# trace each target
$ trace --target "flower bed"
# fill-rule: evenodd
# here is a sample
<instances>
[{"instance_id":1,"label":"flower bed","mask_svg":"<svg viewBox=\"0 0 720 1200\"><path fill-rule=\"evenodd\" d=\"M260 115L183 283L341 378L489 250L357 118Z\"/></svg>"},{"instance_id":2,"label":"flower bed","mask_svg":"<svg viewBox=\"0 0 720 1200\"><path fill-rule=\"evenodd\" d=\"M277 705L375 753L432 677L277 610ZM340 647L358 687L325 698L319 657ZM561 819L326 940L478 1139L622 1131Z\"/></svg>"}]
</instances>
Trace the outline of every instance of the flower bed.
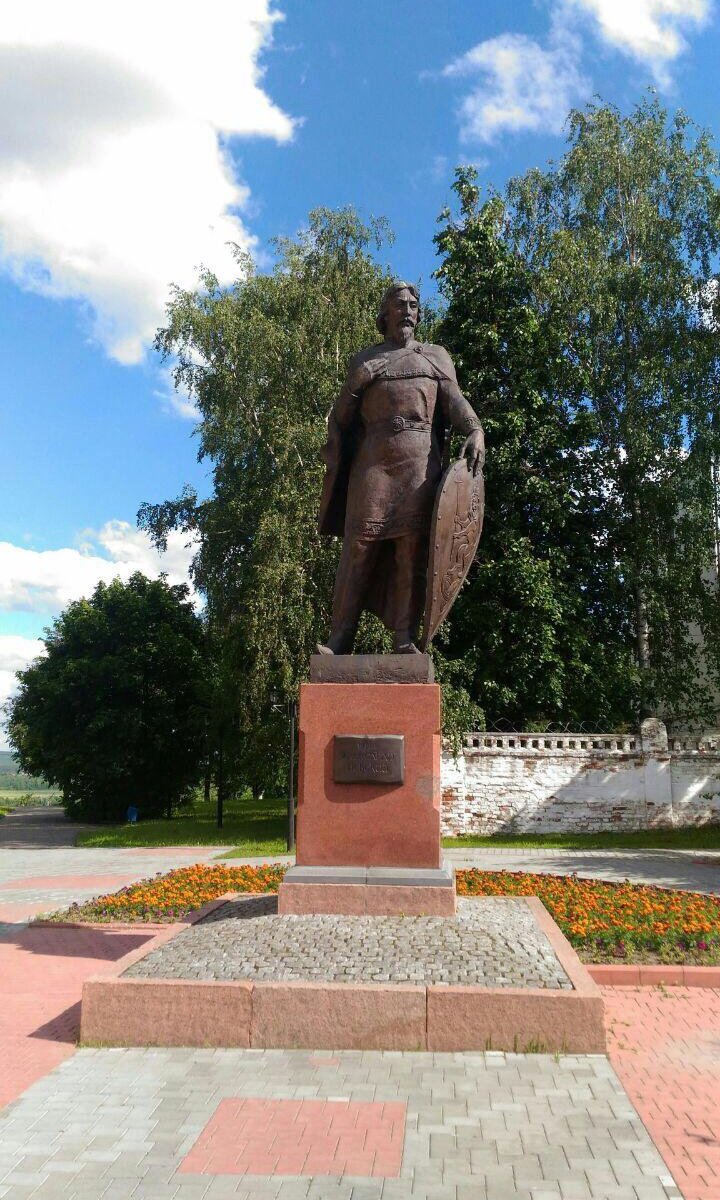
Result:
<instances>
[{"instance_id":1,"label":"flower bed","mask_svg":"<svg viewBox=\"0 0 720 1200\"><path fill-rule=\"evenodd\" d=\"M63 921L112 922L116 921L169 922L180 920L209 901L229 892L270 893L277 892L286 868L280 865L246 866L232 867L196 864L147 879L126 887L115 893L107 894L85 903L72 905L69 909L53 914L52 920Z\"/></svg>"},{"instance_id":2,"label":"flower bed","mask_svg":"<svg viewBox=\"0 0 720 1200\"><path fill-rule=\"evenodd\" d=\"M720 962L720 897L671 890L630 883L614 883L566 876L486 871L471 869L457 871L457 890L459 896L538 895L560 928L586 961L646 961L711 963ZM179 920L208 901L229 892L276 893L286 868L280 865L247 866L195 865L151 878L54 915L54 920L155 922Z\"/></svg>"},{"instance_id":3,"label":"flower bed","mask_svg":"<svg viewBox=\"0 0 720 1200\"><path fill-rule=\"evenodd\" d=\"M457 872L457 894L466 896L507 895L534 895L539 897L562 931L584 960L592 962L624 961L716 963L720 961L720 897L661 888L628 882L616 883L569 876L485 871L471 869Z\"/></svg>"}]
</instances>

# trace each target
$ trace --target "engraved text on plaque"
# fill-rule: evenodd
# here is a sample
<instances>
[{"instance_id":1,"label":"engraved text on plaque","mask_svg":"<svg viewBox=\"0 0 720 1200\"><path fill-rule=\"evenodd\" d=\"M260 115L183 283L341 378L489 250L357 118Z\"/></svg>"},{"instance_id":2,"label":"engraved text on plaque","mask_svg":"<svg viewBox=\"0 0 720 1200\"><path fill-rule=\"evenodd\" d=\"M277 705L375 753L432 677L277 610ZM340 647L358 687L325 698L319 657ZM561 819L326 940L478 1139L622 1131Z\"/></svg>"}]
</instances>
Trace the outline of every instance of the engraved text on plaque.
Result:
<instances>
[{"instance_id":1,"label":"engraved text on plaque","mask_svg":"<svg viewBox=\"0 0 720 1200\"><path fill-rule=\"evenodd\" d=\"M400 784L404 782L404 737L400 735L335 735L334 740L333 777L335 783L381 783Z\"/></svg>"}]
</instances>

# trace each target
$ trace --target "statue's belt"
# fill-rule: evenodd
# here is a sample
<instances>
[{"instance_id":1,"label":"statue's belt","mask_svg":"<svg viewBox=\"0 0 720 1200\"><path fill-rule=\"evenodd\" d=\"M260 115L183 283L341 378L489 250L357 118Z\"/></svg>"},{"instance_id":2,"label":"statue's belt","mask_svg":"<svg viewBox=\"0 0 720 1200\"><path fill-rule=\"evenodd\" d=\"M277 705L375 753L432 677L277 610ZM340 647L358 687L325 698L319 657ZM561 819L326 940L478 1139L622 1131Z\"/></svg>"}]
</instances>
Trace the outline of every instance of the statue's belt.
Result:
<instances>
[{"instance_id":1,"label":"statue's belt","mask_svg":"<svg viewBox=\"0 0 720 1200\"><path fill-rule=\"evenodd\" d=\"M431 422L421 419L405 418L399 415L389 419L370 423L364 427L367 435L384 434L395 434L406 431L423 432L430 432L432 427Z\"/></svg>"}]
</instances>

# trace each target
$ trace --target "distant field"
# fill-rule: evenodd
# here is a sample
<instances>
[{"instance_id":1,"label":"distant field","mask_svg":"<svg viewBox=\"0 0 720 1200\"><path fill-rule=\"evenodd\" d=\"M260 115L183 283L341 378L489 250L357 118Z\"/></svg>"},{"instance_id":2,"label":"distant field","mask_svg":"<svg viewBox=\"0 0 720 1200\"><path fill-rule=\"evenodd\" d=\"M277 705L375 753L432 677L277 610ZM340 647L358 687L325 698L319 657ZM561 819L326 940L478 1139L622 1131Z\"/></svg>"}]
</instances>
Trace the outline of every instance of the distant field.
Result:
<instances>
[{"instance_id":1,"label":"distant field","mask_svg":"<svg viewBox=\"0 0 720 1200\"><path fill-rule=\"evenodd\" d=\"M31 802L27 797L31 797L36 804L46 804L50 801L59 802L61 793L50 787L44 779L28 775L20 771L11 751L0 751L0 806L7 808L11 800L16 806L24 806Z\"/></svg>"},{"instance_id":2,"label":"distant field","mask_svg":"<svg viewBox=\"0 0 720 1200\"><path fill-rule=\"evenodd\" d=\"M48 789L25 793L14 790L6 790L0 786L0 808L6 811L14 808L40 806L53 806L61 804L62 794Z\"/></svg>"}]
</instances>

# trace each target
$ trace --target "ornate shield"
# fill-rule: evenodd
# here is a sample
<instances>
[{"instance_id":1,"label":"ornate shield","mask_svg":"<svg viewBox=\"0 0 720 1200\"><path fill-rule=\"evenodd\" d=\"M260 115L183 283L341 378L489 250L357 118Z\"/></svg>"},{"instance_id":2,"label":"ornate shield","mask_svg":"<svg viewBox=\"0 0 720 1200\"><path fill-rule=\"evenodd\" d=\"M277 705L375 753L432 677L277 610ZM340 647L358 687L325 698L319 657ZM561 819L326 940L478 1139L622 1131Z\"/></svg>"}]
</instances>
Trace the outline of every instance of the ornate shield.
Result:
<instances>
[{"instance_id":1,"label":"ornate shield","mask_svg":"<svg viewBox=\"0 0 720 1200\"><path fill-rule=\"evenodd\" d=\"M450 610L465 579L476 554L482 529L484 510L484 483L481 471L474 477L464 458L452 463L441 480L435 502L430 535L429 566L421 648L425 650Z\"/></svg>"}]
</instances>

